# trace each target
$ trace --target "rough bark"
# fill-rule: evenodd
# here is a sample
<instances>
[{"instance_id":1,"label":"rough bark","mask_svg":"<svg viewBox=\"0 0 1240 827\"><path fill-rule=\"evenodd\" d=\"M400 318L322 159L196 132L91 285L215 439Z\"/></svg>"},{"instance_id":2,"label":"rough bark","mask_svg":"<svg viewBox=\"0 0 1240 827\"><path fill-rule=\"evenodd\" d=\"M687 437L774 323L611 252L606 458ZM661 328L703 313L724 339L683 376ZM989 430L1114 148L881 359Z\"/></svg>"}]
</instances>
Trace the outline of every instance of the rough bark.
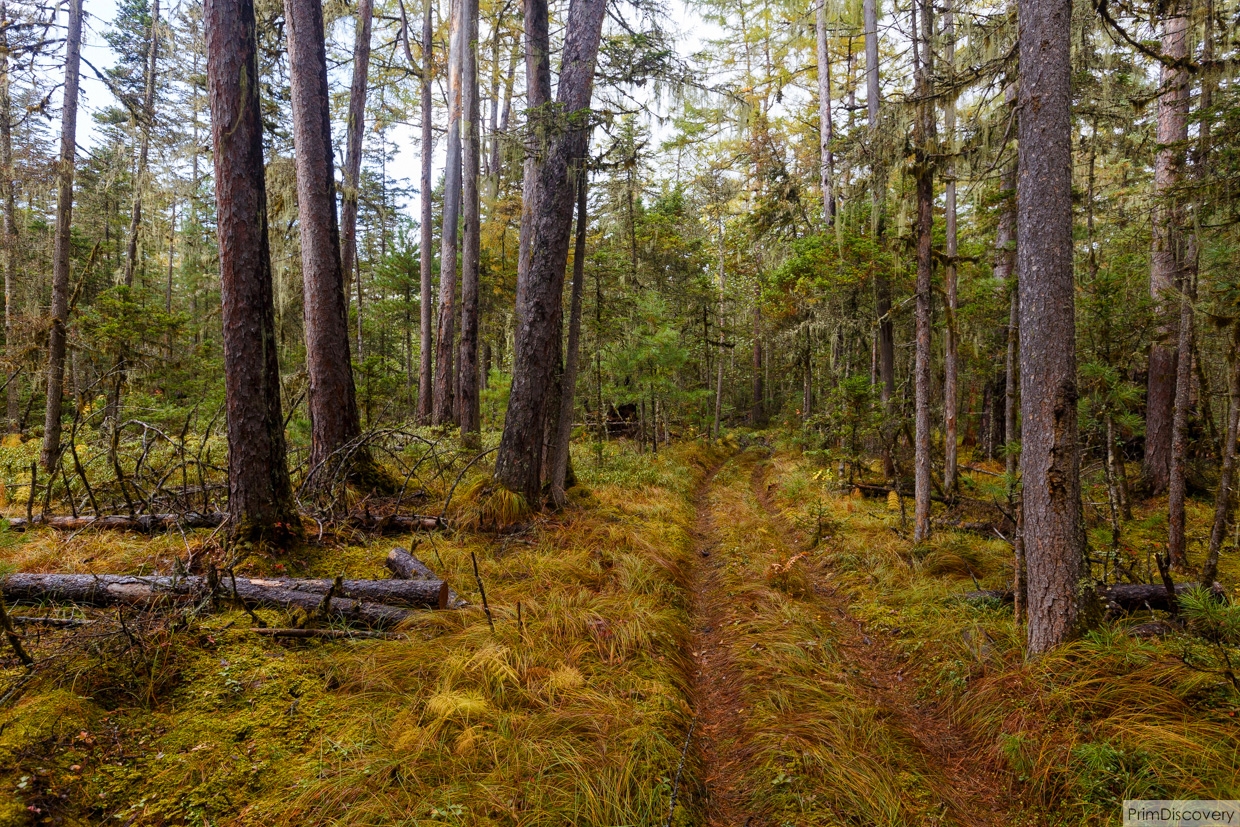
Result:
<instances>
[{"instance_id":1,"label":"rough bark","mask_svg":"<svg viewBox=\"0 0 1240 827\"><path fill-rule=\"evenodd\" d=\"M256 24L252 0L206 0L204 11L209 94L211 110L220 269L229 467L229 512L231 531L237 538L280 540L295 532L298 525L287 468L274 317L272 275L268 243L262 125L257 78Z\"/></svg>"},{"instance_id":2,"label":"rough bark","mask_svg":"<svg viewBox=\"0 0 1240 827\"><path fill-rule=\"evenodd\" d=\"M328 617L379 627L396 625L411 615L410 608L443 609L448 605L448 585L443 580L343 580L337 590L333 580L262 579L237 577L235 581L235 596L251 608L299 609L316 615L326 608ZM206 577L190 576L183 577L74 574L37 574L15 573L0 580L5 596L14 601L29 602L67 602L95 606L123 605L149 607L196 603L211 597L211 587ZM234 579L224 574L220 579L217 596L225 600L234 595ZM323 606L329 589L334 592L328 607Z\"/></svg>"},{"instance_id":3,"label":"rough bark","mask_svg":"<svg viewBox=\"0 0 1240 827\"><path fill-rule=\"evenodd\" d=\"M48 365L44 433L41 449L41 462L45 470L52 471L60 458L62 426L61 422L68 316L72 213L74 196L73 183L76 153L76 138L82 21L82 0L69 0L69 13L66 40L65 78L63 89L61 144L58 166L58 194L52 266L51 321L48 338Z\"/></svg>"},{"instance_id":4,"label":"rough bark","mask_svg":"<svg viewBox=\"0 0 1240 827\"><path fill-rule=\"evenodd\" d=\"M308 398L312 435L310 462L312 482L333 473L342 450L362 433L353 380L336 208L328 85L321 0L286 0L285 9L294 139L304 304ZM363 473L368 456L359 450L351 460L355 469Z\"/></svg>"},{"instance_id":5,"label":"rough bark","mask_svg":"<svg viewBox=\"0 0 1240 827\"><path fill-rule=\"evenodd\" d=\"M586 254L587 206L587 175L583 173L578 176L577 217L568 332L560 399L560 407L551 459L550 489L552 500L558 508L567 503L566 488L570 459L570 447L579 359L582 303L584 287L584 266Z\"/></svg>"},{"instance_id":6,"label":"rough bark","mask_svg":"<svg viewBox=\"0 0 1240 827\"><path fill-rule=\"evenodd\" d=\"M934 120L931 80L932 65L931 56L932 13L929 2L920 2L921 39L920 60L917 39L913 45L917 74L917 118L914 131L917 210L917 264L915 310L915 502L914 543L927 541L931 531L931 418L930 403L931 381L931 336L933 197L933 170L931 158L933 152Z\"/></svg>"},{"instance_id":7,"label":"rough bark","mask_svg":"<svg viewBox=\"0 0 1240 827\"><path fill-rule=\"evenodd\" d=\"M1187 494L1186 464L1188 445L1188 422L1191 405L1193 346L1193 317L1191 276L1186 274L1181 286L1180 313L1179 317L1175 395L1173 410L1171 463L1168 484L1168 554L1171 567L1182 572L1187 566L1187 555L1185 505Z\"/></svg>"},{"instance_id":8,"label":"rough bark","mask_svg":"<svg viewBox=\"0 0 1240 827\"><path fill-rule=\"evenodd\" d=\"M362 162L373 12L373 0L358 0L352 74L346 130L346 152L343 174L340 226L341 270L346 283L353 275L357 259L357 222L360 175ZM359 298L358 313L359 341L358 358L362 359L361 346L361 289L359 284Z\"/></svg>"},{"instance_id":9,"label":"rough bark","mask_svg":"<svg viewBox=\"0 0 1240 827\"><path fill-rule=\"evenodd\" d=\"M4 301L5 312L4 325L6 356L10 363L6 379L6 409L7 431L14 432L18 431L20 417L15 344L13 340L17 281L18 235L16 220L15 170L13 164L12 139L12 103L10 91L10 72L7 4L0 1L0 177L0 196L3 200Z\"/></svg>"},{"instance_id":10,"label":"rough bark","mask_svg":"<svg viewBox=\"0 0 1240 827\"><path fill-rule=\"evenodd\" d=\"M448 116L447 143L443 191L439 294L433 393L432 425L448 425L454 420L454 385L456 300L459 224L462 190L462 156L461 139L462 91L461 86L462 64L462 6L465 0L451 0L447 96Z\"/></svg>"},{"instance_id":11,"label":"rough bark","mask_svg":"<svg viewBox=\"0 0 1240 827\"><path fill-rule=\"evenodd\" d=\"M547 412L545 404L559 350L552 338L560 312L576 189L576 175L581 175L590 132L590 108L595 68L606 9L606 0L574 0L569 11L556 105L540 118L527 167L527 198L522 217L523 254L518 266L517 317L513 358L513 382L495 472L497 482L523 495L530 506L536 506L540 492L542 451L541 437ZM546 0L527 0L526 27L536 30L526 59L532 70L526 89L550 88L541 76L545 66Z\"/></svg>"},{"instance_id":12,"label":"rough bark","mask_svg":"<svg viewBox=\"0 0 1240 827\"><path fill-rule=\"evenodd\" d=\"M478 0L460 0L463 19L462 73L463 77L462 106L463 180L462 184L463 238L461 284L461 323L459 365L460 376L456 412L462 435L475 435L480 432L480 400L478 358L479 322L480 207L479 198L480 154L480 105L477 57L478 23Z\"/></svg>"},{"instance_id":13,"label":"rough bark","mask_svg":"<svg viewBox=\"0 0 1240 827\"><path fill-rule=\"evenodd\" d=\"M156 514L132 516L124 515L80 516L50 516L34 515L32 519L14 518L9 519L9 529L13 531L24 531L32 527L42 526L62 531L76 531L88 528L116 530L129 530L141 533L154 533L178 528L185 529L214 528L223 524L229 515L225 513L205 513L189 512L182 514Z\"/></svg>"},{"instance_id":14,"label":"rough bark","mask_svg":"<svg viewBox=\"0 0 1240 827\"><path fill-rule=\"evenodd\" d=\"M1160 94L1158 101L1153 222L1150 281L1150 294L1162 319L1150 352L1147 391L1146 430L1143 474L1150 493L1156 495L1165 492L1169 483L1176 375L1176 353L1170 345L1178 338L1174 316L1178 314L1178 302L1168 306L1165 299L1174 292L1182 265L1183 209L1175 203L1174 190L1179 181L1187 135L1189 85L1187 69L1163 65ZM1169 58L1182 60L1187 54L1189 22L1181 3L1175 3L1164 22L1161 51Z\"/></svg>"},{"instance_id":15,"label":"rough bark","mask_svg":"<svg viewBox=\"0 0 1240 827\"><path fill-rule=\"evenodd\" d=\"M434 0L425 0L422 37L421 98L420 236L419 253L420 288L420 333L419 388L417 420L424 425L431 420L433 392L433 294L432 290L433 268L433 205L432 201L433 135L432 70L433 28L432 13Z\"/></svg>"},{"instance_id":16,"label":"rough bark","mask_svg":"<svg viewBox=\"0 0 1240 827\"><path fill-rule=\"evenodd\" d=\"M1019 0L1021 85L1020 90L1017 264L1019 273L1022 430L1023 519L1028 581L1028 650L1032 656L1043 653L1075 637L1086 620L1084 538L1081 514L1077 421L1071 179L1070 62L1071 0Z\"/></svg>"},{"instance_id":17,"label":"rough bark","mask_svg":"<svg viewBox=\"0 0 1240 827\"><path fill-rule=\"evenodd\" d=\"M766 426L765 393L763 369L764 359L762 336L762 319L760 302L761 296L761 286L755 283L754 307L752 313L752 324L753 340L752 357L753 375L752 390L753 396L750 417L750 424L756 428L762 428Z\"/></svg>"}]
</instances>

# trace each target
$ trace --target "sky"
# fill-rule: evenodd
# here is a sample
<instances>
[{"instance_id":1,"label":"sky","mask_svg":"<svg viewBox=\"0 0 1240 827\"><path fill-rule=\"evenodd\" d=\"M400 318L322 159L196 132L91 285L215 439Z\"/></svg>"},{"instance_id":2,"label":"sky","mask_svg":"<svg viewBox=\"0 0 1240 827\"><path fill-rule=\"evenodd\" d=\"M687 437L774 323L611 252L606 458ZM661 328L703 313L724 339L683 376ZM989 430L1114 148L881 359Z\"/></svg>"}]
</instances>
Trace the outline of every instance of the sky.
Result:
<instances>
[{"instance_id":1,"label":"sky","mask_svg":"<svg viewBox=\"0 0 1240 827\"><path fill-rule=\"evenodd\" d=\"M85 15L82 52L84 59L103 71L117 62L117 57L103 36L116 16L117 8L116 0L84 0ZM88 66L83 65L81 72L81 95L79 104L78 141L83 149L95 149L102 138L94 119L94 114L116 104L111 93ZM718 28L699 19L683 0L668 0L668 11L679 54L684 58L699 51L709 39L719 35ZM412 124L398 124L389 129L389 139L396 148L396 156L388 165L388 174L415 186L419 179L421 162L417 127ZM654 145L670 136L671 126L650 114L647 118ZM657 112L669 104L658 102L648 85L635 91L634 96ZM351 64L334 70L341 76L332 80L347 86ZM437 178L442 171L443 149L441 144L436 147L435 173ZM416 199L412 199L402 207L411 217L417 213ZM343 135L335 135L338 159L343 156Z\"/></svg>"}]
</instances>

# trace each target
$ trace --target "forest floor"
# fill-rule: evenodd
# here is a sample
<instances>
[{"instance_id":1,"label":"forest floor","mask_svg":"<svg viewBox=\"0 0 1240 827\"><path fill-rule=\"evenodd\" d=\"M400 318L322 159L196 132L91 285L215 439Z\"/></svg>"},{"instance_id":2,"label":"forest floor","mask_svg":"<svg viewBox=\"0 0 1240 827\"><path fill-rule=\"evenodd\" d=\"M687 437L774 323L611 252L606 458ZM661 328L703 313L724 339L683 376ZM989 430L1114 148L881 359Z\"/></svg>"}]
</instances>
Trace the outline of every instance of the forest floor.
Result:
<instances>
[{"instance_id":1,"label":"forest floor","mask_svg":"<svg viewBox=\"0 0 1240 827\"><path fill-rule=\"evenodd\" d=\"M1224 676L1225 658L1240 654L1209 642L1193 627L1151 640L1128 633L1150 616L1111 619L1080 642L1028 663L1010 606L963 602L967 590L1003 587L1011 578L1010 546L998 539L940 528L930 542L914 548L899 500L865 500L808 452L761 437L716 446L686 442L652 456L621 444L583 446L570 508L513 524L489 527L483 474L458 497L457 522L485 527L397 539L341 533L279 555L253 554L237 574L382 577L382 560L394 543L412 548L472 604L467 609L419 614L392 640L276 641L252 633L252 617L234 610L177 614L87 612L97 622L85 630L22 630L40 666L28 673L0 642L0 825L50 824L203 825L752 825L1117 825L1123 798L1240 798L1240 695ZM0 533L0 570L117 573L160 571L213 554L210 531L149 537L102 531L67 533ZM1137 569L1165 531L1164 505L1141 505L1125 528L1123 552ZM1210 504L1193 502L1189 511L1197 555ZM965 481L971 497L986 500L993 477L980 473ZM495 627L482 612L472 565L476 557ZM1221 580L1234 591L1240 561L1229 551ZM1109 528L1090 512L1094 546L1109 544ZM271 625L296 620L259 610Z\"/></svg>"}]
</instances>

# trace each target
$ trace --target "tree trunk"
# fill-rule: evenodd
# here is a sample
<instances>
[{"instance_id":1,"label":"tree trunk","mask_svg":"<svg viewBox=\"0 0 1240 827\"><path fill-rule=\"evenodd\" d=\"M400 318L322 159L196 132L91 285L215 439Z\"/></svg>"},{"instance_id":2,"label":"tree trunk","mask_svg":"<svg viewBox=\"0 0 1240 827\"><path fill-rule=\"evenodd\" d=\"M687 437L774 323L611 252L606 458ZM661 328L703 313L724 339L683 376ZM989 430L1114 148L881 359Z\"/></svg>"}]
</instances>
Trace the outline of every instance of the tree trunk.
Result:
<instances>
[{"instance_id":1,"label":"tree trunk","mask_svg":"<svg viewBox=\"0 0 1240 827\"><path fill-rule=\"evenodd\" d=\"M263 133L258 86L249 80L257 77L257 42L253 0L206 0L204 13L215 172L229 458L229 522L232 535L243 540L282 540L298 532L299 523L293 504L286 459L268 240L263 151Z\"/></svg>"},{"instance_id":2,"label":"tree trunk","mask_svg":"<svg viewBox=\"0 0 1240 827\"><path fill-rule=\"evenodd\" d=\"M434 0L425 0L422 37L421 72L421 142L419 271L420 275L420 331L419 392L417 412L417 421L422 424L429 423L432 412L433 384L432 362L434 345L432 308L433 304L432 280L433 276L433 205L432 200L433 140L432 70L433 26L432 13Z\"/></svg>"},{"instance_id":3,"label":"tree trunk","mask_svg":"<svg viewBox=\"0 0 1240 827\"><path fill-rule=\"evenodd\" d=\"M606 8L606 0L577 0L569 10L553 128L536 128L533 159L527 165L527 201L522 215L523 233L527 238L518 270L517 323L513 359L513 382L495 472L497 482L523 495L530 506L536 506L540 491L543 423L546 415L545 398L552 382L557 343L551 340L560 308L576 190L576 176L584 173L584 160L590 133L590 106L596 62ZM546 0L526 0L526 27L533 32L526 62L531 68L527 90L550 89L540 74L548 67L546 55ZM539 95L528 95L535 102Z\"/></svg>"},{"instance_id":4,"label":"tree trunk","mask_svg":"<svg viewBox=\"0 0 1240 827\"><path fill-rule=\"evenodd\" d=\"M449 425L454 419L454 357L455 339L458 229L462 194L462 152L460 139L462 107L462 5L466 0L451 0L447 95L448 117L447 143L442 212L439 303L433 396L432 425Z\"/></svg>"},{"instance_id":5,"label":"tree trunk","mask_svg":"<svg viewBox=\"0 0 1240 827\"><path fill-rule=\"evenodd\" d=\"M285 10L294 136L304 301L307 375L309 379L308 400L312 432L310 480L325 480L335 473L334 464L341 459L342 449L360 436L361 430L352 373L344 286L335 203L335 187L322 7L320 0L285 0ZM363 450L350 456L350 475L371 475L373 471Z\"/></svg>"},{"instance_id":6,"label":"tree trunk","mask_svg":"<svg viewBox=\"0 0 1240 827\"><path fill-rule=\"evenodd\" d=\"M882 216L885 184L878 165L877 146L880 95L878 53L877 0L863 0L863 9L866 63L867 103L871 168L871 235L876 244L881 243L883 228ZM874 280L875 304L878 332L878 372L880 384L880 397L885 417L890 414L891 402L895 392L894 328L890 317L892 296L890 283L885 272L876 272ZM890 427L885 424L882 442L884 475L889 481L894 480L895 471L891 450L892 435Z\"/></svg>"},{"instance_id":7,"label":"tree trunk","mask_svg":"<svg viewBox=\"0 0 1240 827\"><path fill-rule=\"evenodd\" d=\"M82 0L69 0L69 14L66 41L65 78L63 95L61 145L58 174L59 183L52 268L51 321L48 340L48 368L44 434L41 450L41 462L45 470L52 471L59 459L61 448L61 420L67 332L73 200L73 181L76 153L76 137L82 20Z\"/></svg>"},{"instance_id":8,"label":"tree trunk","mask_svg":"<svg viewBox=\"0 0 1240 827\"><path fill-rule=\"evenodd\" d=\"M1176 383L1172 428L1172 447L1168 494L1169 523L1168 528L1168 554L1171 567L1179 571L1187 569L1185 526L1185 503L1187 494L1186 459L1188 444L1188 422L1191 405L1193 342L1192 274L1186 272L1182 278L1178 332Z\"/></svg>"},{"instance_id":9,"label":"tree trunk","mask_svg":"<svg viewBox=\"0 0 1240 827\"><path fill-rule=\"evenodd\" d=\"M1222 451L1220 478L1216 494L1214 515L1207 555L1200 578L1202 583L1211 584L1217 577L1219 556L1231 519L1234 497L1233 492L1236 473L1236 444L1240 434L1240 323L1234 323L1232 347L1230 357L1229 406L1226 435Z\"/></svg>"},{"instance_id":10,"label":"tree trunk","mask_svg":"<svg viewBox=\"0 0 1240 827\"><path fill-rule=\"evenodd\" d=\"M557 429L553 446L550 482L551 498L558 508L566 505L566 485L568 477L576 384L579 360L581 319L587 236L587 176L583 171L578 178L577 217L568 332Z\"/></svg>"},{"instance_id":11,"label":"tree trunk","mask_svg":"<svg viewBox=\"0 0 1240 827\"><path fill-rule=\"evenodd\" d=\"M357 216L366 110L368 71L370 59L373 0L358 0L352 74L346 130L346 153L342 187L340 232L341 268L346 284L353 277L357 259ZM362 291L359 275L357 324L358 332L358 360L362 360Z\"/></svg>"},{"instance_id":12,"label":"tree trunk","mask_svg":"<svg viewBox=\"0 0 1240 827\"><path fill-rule=\"evenodd\" d=\"M151 7L151 22L148 45L148 52L142 114L139 127L139 152L134 185L123 282L126 287L132 287L138 254L138 239L142 222L142 197L147 175L150 139L155 117L154 106L158 51L159 0L153 0Z\"/></svg>"},{"instance_id":13,"label":"tree trunk","mask_svg":"<svg viewBox=\"0 0 1240 827\"><path fill-rule=\"evenodd\" d=\"M1150 292L1162 320L1150 351L1147 392L1146 431L1143 473L1149 492L1155 496L1167 490L1170 474L1175 387L1177 374L1176 353L1169 345L1178 338L1171 307L1167 307L1166 300L1176 286L1182 266L1182 208L1176 203L1174 191L1179 181L1187 132L1189 86L1187 69L1163 65L1161 79L1161 94L1158 100L1153 228L1150 280ZM1187 54L1189 22L1181 3L1176 3L1169 11L1164 23L1161 52L1169 58L1182 60Z\"/></svg>"},{"instance_id":14,"label":"tree trunk","mask_svg":"<svg viewBox=\"0 0 1240 827\"><path fill-rule=\"evenodd\" d=\"M718 229L718 316L717 321L719 332L715 397L713 431L714 439L719 440L721 433L722 394L724 374L725 330L725 294L726 284L724 228L722 214L723 206L721 202L719 206Z\"/></svg>"},{"instance_id":15,"label":"tree trunk","mask_svg":"<svg viewBox=\"0 0 1240 827\"><path fill-rule=\"evenodd\" d=\"M1071 181L1070 64L1071 0L1019 0L1020 97L1017 267L1019 272L1022 429L1023 518L1028 580L1028 650L1033 656L1046 652L1074 637L1085 622L1085 566L1078 454Z\"/></svg>"},{"instance_id":16,"label":"tree trunk","mask_svg":"<svg viewBox=\"0 0 1240 827\"><path fill-rule=\"evenodd\" d=\"M480 222L479 183L480 148L477 50L479 9L477 0L458 0L461 4L464 28L462 35L463 45L462 135L463 139L463 215L464 223L461 284L461 325L459 367L459 389L456 412L463 436L480 434L480 402L478 362Z\"/></svg>"},{"instance_id":17,"label":"tree trunk","mask_svg":"<svg viewBox=\"0 0 1240 827\"><path fill-rule=\"evenodd\" d=\"M834 221L836 209L833 182L833 156L831 146L833 138L833 128L831 110L831 85L827 22L826 0L819 0L816 11L820 149L820 186L823 204L823 221L825 226L830 227Z\"/></svg>"},{"instance_id":18,"label":"tree trunk","mask_svg":"<svg viewBox=\"0 0 1240 827\"><path fill-rule=\"evenodd\" d=\"M917 65L917 118L914 137L915 149L917 208L916 341L915 346L915 501L914 544L929 540L931 528L931 426L930 403L931 381L931 336L933 193L932 143L934 134L934 115L930 74L932 70L931 39L933 28L932 12L928 1L920 2L921 41L920 58L917 37L913 40L914 60Z\"/></svg>"},{"instance_id":19,"label":"tree trunk","mask_svg":"<svg viewBox=\"0 0 1240 827\"><path fill-rule=\"evenodd\" d=\"M946 300L944 355L944 493L950 500L957 491L958 458L957 444L958 385L957 326L957 257L958 250L956 196L956 102L954 89L949 89L945 103L944 126L946 133L947 164L944 176L945 194L945 248L946 260L944 276ZM946 71L954 74L955 42L954 16L950 0L945 5L944 20Z\"/></svg>"},{"instance_id":20,"label":"tree trunk","mask_svg":"<svg viewBox=\"0 0 1240 827\"><path fill-rule=\"evenodd\" d=\"M215 594L226 600L235 594L249 608L299 609L311 615L325 612L330 618L355 621L378 627L397 625L411 614L406 607L443 610L448 604L448 586L444 580L342 580L338 590L333 580L309 580L220 577ZM213 589L205 577L189 576L182 577L75 574L36 574L16 573L3 577L4 594L11 599L27 602L68 602L98 606L125 605L144 607L198 603L211 595ZM330 589L332 593L331 601L325 600Z\"/></svg>"},{"instance_id":21,"label":"tree trunk","mask_svg":"<svg viewBox=\"0 0 1240 827\"><path fill-rule=\"evenodd\" d=\"M762 428L766 426L766 415L764 402L765 394L763 368L762 321L760 301L761 297L761 286L756 284L755 289L754 306L752 314L753 324L753 345L752 354L754 375L752 384L753 396L750 419L751 425L755 428Z\"/></svg>"},{"instance_id":22,"label":"tree trunk","mask_svg":"<svg viewBox=\"0 0 1240 827\"><path fill-rule=\"evenodd\" d=\"M20 416L15 344L13 340L17 281L18 241L16 218L15 176L12 147L12 109L9 53L7 4L0 1L0 175L4 176L0 184L0 196L3 200L4 216L3 232L4 266L4 301L5 311L4 324L6 357L10 364L6 379L6 409L7 431L18 432Z\"/></svg>"}]
</instances>

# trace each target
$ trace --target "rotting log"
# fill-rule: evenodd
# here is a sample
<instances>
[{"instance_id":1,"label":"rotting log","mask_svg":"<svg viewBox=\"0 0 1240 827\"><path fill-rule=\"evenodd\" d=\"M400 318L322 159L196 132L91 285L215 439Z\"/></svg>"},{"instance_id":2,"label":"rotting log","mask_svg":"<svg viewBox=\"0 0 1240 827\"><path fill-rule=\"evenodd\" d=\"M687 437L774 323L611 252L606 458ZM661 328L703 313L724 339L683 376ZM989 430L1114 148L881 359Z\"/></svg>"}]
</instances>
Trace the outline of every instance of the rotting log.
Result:
<instances>
[{"instance_id":1,"label":"rotting log","mask_svg":"<svg viewBox=\"0 0 1240 827\"><path fill-rule=\"evenodd\" d=\"M258 635L279 639L284 638L307 639L379 639L383 640L392 639L391 635L375 632L351 630L305 628L260 628L256 627L249 630Z\"/></svg>"},{"instance_id":2,"label":"rotting log","mask_svg":"<svg viewBox=\"0 0 1240 827\"><path fill-rule=\"evenodd\" d=\"M149 534L176 528L189 529L215 528L223 524L228 515L222 512L190 512L182 514L116 515L86 516L35 516L31 519L21 518L9 518L9 528L14 531L24 531L33 526L44 526L63 531L75 531L90 528L109 530L126 530ZM354 514L347 519L347 523L363 530L386 534L424 532L445 529L446 525L444 518L424 515L389 515L381 517L368 514Z\"/></svg>"},{"instance_id":3,"label":"rotting log","mask_svg":"<svg viewBox=\"0 0 1240 827\"><path fill-rule=\"evenodd\" d=\"M385 561L385 565L393 574L397 578L404 580L440 580L439 576L431 569L407 550L401 547L394 547L389 553ZM448 589L447 608L460 608L469 605L452 590Z\"/></svg>"},{"instance_id":4,"label":"rotting log","mask_svg":"<svg viewBox=\"0 0 1240 827\"><path fill-rule=\"evenodd\" d=\"M46 526L57 530L74 531L90 528L136 531L142 533L153 533L180 527L186 529L213 528L222 525L227 516L224 512L190 512L182 514L156 514L129 516L125 515L81 516L35 516L29 520L25 518L9 518L9 528L14 531L24 531L33 526Z\"/></svg>"},{"instance_id":5,"label":"rotting log","mask_svg":"<svg viewBox=\"0 0 1240 827\"><path fill-rule=\"evenodd\" d=\"M1170 611L1171 605L1167 589L1161 584L1117 584L1100 590L1099 595L1109 614L1114 615L1146 610ZM1008 589L971 591L960 596L964 602L976 605L994 602L1009 603L1013 602L1013 592ZM1177 597L1198 587L1197 583L1182 583L1174 585ZM1226 600L1226 592L1216 583L1209 591L1219 600Z\"/></svg>"},{"instance_id":6,"label":"rotting log","mask_svg":"<svg viewBox=\"0 0 1240 827\"><path fill-rule=\"evenodd\" d=\"M329 602L324 599L334 583L328 580L256 579L223 577L217 595L224 599L235 597L250 608L300 609L312 615L324 613L330 618L351 621L374 627L387 627L399 624L413 613L409 608L444 609L449 606L449 589L443 580L398 581L342 581ZM15 573L0 580L0 587L9 599L25 603L68 602L97 606L125 605L146 607L201 602L212 595L206 577L189 577L70 574L39 574Z\"/></svg>"}]
</instances>

